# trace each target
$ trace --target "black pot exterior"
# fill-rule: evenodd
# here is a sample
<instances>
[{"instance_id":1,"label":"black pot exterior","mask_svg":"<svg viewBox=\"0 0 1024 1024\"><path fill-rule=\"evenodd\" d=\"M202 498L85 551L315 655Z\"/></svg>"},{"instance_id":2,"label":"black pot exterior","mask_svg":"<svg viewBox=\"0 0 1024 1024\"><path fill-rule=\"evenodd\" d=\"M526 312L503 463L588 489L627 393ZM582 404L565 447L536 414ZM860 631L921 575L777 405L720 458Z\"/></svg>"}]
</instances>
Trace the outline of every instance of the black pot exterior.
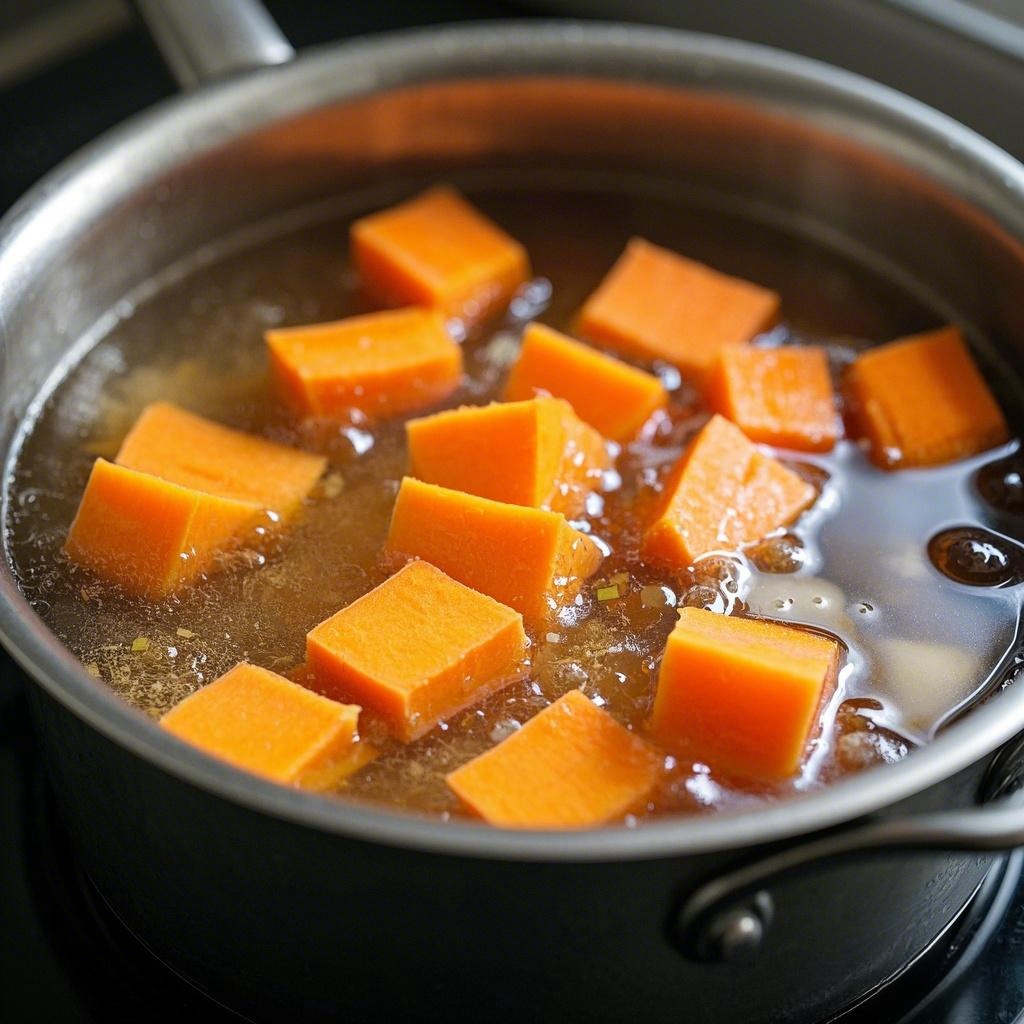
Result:
<instances>
[{"instance_id":1,"label":"black pot exterior","mask_svg":"<svg viewBox=\"0 0 1024 1024\"><path fill-rule=\"evenodd\" d=\"M403 1020L466 1019L547 1019L715 1024L818 1020L872 990L927 947L971 896L991 865L991 858L921 853L852 858L772 888L776 917L756 958L745 964L697 964L682 956L671 940L672 913L700 881L766 850L612 862L527 862L428 853L357 840L298 825L212 795L140 760L87 726L39 689L32 689L32 710L61 809L89 878L129 928L162 958L211 994L262 1019ZM980 782L979 765L891 811L893 816L971 802Z\"/></svg>"},{"instance_id":2,"label":"black pot exterior","mask_svg":"<svg viewBox=\"0 0 1024 1024\"><path fill-rule=\"evenodd\" d=\"M262 1017L320 1016L327 1019L554 1018L619 1021L758 1022L818 1019L862 996L926 947L973 894L991 862L985 857L923 853L854 858L771 886L776 912L766 942L751 963L703 966L683 958L669 939L672 914L698 883L770 849L873 812L886 818L974 804L991 753L1024 725L1024 693L1011 688L904 763L839 784L830 792L728 821L693 821L581 836L468 835L457 828L372 815L279 790L202 757L120 704L57 643L23 600L9 566L0 573L0 632L36 682L30 697L54 789L84 867L112 908L155 952L209 991ZM1024 347L1024 169L969 133L906 100L812 64L736 44L646 29L537 25L450 30L337 48L179 100L77 158L10 215L0 242L0 441L10 463L35 398L116 301L207 242L278 213L401 175L436 176L456 168L530 163L638 170L758 201L800 228L886 263L941 314L964 321L986 357L1018 428L1024 403L1012 366Z\"/></svg>"}]
</instances>

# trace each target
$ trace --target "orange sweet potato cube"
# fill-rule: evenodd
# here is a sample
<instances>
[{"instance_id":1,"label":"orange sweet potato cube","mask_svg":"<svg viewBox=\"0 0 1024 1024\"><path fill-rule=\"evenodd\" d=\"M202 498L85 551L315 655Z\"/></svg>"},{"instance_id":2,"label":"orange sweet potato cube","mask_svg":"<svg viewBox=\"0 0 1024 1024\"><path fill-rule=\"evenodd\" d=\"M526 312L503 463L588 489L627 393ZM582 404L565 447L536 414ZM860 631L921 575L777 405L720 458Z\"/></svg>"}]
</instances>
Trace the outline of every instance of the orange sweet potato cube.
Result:
<instances>
[{"instance_id":1,"label":"orange sweet potato cube","mask_svg":"<svg viewBox=\"0 0 1024 1024\"><path fill-rule=\"evenodd\" d=\"M595 572L603 556L593 540L572 528L560 513L500 502L433 485L408 477L402 481L392 517L385 551L392 556L423 558L460 582L520 612L529 623L543 622L563 603L573 600L583 580Z\"/></svg>"},{"instance_id":2,"label":"orange sweet potato cube","mask_svg":"<svg viewBox=\"0 0 1024 1024\"><path fill-rule=\"evenodd\" d=\"M722 348L748 343L755 335L773 326L779 317L780 298L776 293L752 283L729 276L635 237L581 310L577 328L584 337L627 356L649 361L663 360L677 367L684 376L699 383Z\"/></svg>"},{"instance_id":3,"label":"orange sweet potato cube","mask_svg":"<svg viewBox=\"0 0 1024 1024\"><path fill-rule=\"evenodd\" d=\"M217 554L246 540L258 540L257 531L272 531L296 512L325 469L326 459L222 426L164 402L148 405L121 445L114 464L97 459L64 548L70 559L137 596L157 601L213 567Z\"/></svg>"},{"instance_id":4,"label":"orange sweet potato cube","mask_svg":"<svg viewBox=\"0 0 1024 1024\"><path fill-rule=\"evenodd\" d=\"M1009 435L1005 419L972 357L958 327L952 326L904 338L864 352L845 373L844 386L852 432L868 441L871 457L877 465L889 469L938 465L976 454L1006 441Z\"/></svg>"},{"instance_id":5,"label":"orange sweet potato cube","mask_svg":"<svg viewBox=\"0 0 1024 1024\"><path fill-rule=\"evenodd\" d=\"M272 374L283 400L303 414L327 419L342 418L355 409L374 419L426 408L447 398L459 385L462 372L462 350L447 332L442 314L422 308L409 308L353 317L334 322L276 329L266 332Z\"/></svg>"},{"instance_id":6,"label":"orange sweet potato cube","mask_svg":"<svg viewBox=\"0 0 1024 1024\"><path fill-rule=\"evenodd\" d=\"M98 459L95 463L64 548L71 561L122 587L128 593L151 600L160 600L211 567L217 553L231 547L253 534L258 525L272 525L262 504L214 496Z\"/></svg>"},{"instance_id":7,"label":"orange sweet potato cube","mask_svg":"<svg viewBox=\"0 0 1024 1024\"><path fill-rule=\"evenodd\" d=\"M749 346L732 346L721 350L706 382L705 393L709 406L735 423L752 441L811 452L831 451L840 435L840 422L826 352L818 347L788 346L768 349Z\"/></svg>"},{"instance_id":8,"label":"orange sweet potato cube","mask_svg":"<svg viewBox=\"0 0 1024 1024\"><path fill-rule=\"evenodd\" d=\"M518 287L530 276L529 260L523 247L483 215L452 189L438 186L413 199L357 221L351 228L352 259L368 294L385 306L412 304L430 306L447 315L469 322L481 321L505 306Z\"/></svg>"},{"instance_id":9,"label":"orange sweet potato cube","mask_svg":"<svg viewBox=\"0 0 1024 1024\"><path fill-rule=\"evenodd\" d=\"M602 437L576 416L566 401L545 397L518 402L493 403L483 407L464 407L408 422L407 427L411 475L421 480L503 502L544 508L573 514L582 509L587 493L600 485L602 472L612 463Z\"/></svg>"},{"instance_id":10,"label":"orange sweet potato cube","mask_svg":"<svg viewBox=\"0 0 1024 1024\"><path fill-rule=\"evenodd\" d=\"M373 753L359 741L356 732L360 710L359 706L336 703L270 671L242 662L222 676L179 703L161 718L161 725L181 739L228 763L283 784L318 790L329 789L371 759Z\"/></svg>"},{"instance_id":11,"label":"orange sweet potato cube","mask_svg":"<svg viewBox=\"0 0 1024 1024\"><path fill-rule=\"evenodd\" d=\"M742 619L695 608L682 608L677 625L669 636L659 675L649 729L660 743L734 776L769 781L787 778L798 772L809 741L819 725L820 708L834 690L842 651L837 641L806 630L765 620Z\"/></svg>"},{"instance_id":12,"label":"orange sweet potato cube","mask_svg":"<svg viewBox=\"0 0 1024 1024\"><path fill-rule=\"evenodd\" d=\"M626 442L635 437L654 412L665 407L668 401L666 389L658 378L538 323L530 323L525 330L519 357L511 370L504 393L505 401L523 400L544 393L569 401L578 416L606 437L617 442Z\"/></svg>"},{"instance_id":13,"label":"orange sweet potato cube","mask_svg":"<svg viewBox=\"0 0 1024 1024\"><path fill-rule=\"evenodd\" d=\"M817 497L813 487L773 458L761 452L734 424L716 414L696 437L667 482L658 514L643 536L642 553L646 560L673 569L685 569L696 559L712 550L735 549L759 540L772 531L793 521Z\"/></svg>"},{"instance_id":14,"label":"orange sweet potato cube","mask_svg":"<svg viewBox=\"0 0 1024 1024\"><path fill-rule=\"evenodd\" d=\"M165 402L156 402L146 408L124 440L116 457L117 465L151 474L169 482L222 498L254 503L272 512L278 521L290 518L313 489L326 467L325 458L226 427Z\"/></svg>"},{"instance_id":15,"label":"orange sweet potato cube","mask_svg":"<svg viewBox=\"0 0 1024 1024\"><path fill-rule=\"evenodd\" d=\"M526 640L521 614L455 581L427 562L413 561L375 589L315 627L307 636L307 663L320 692L343 699L353 699L380 717L403 743L415 740L455 713L484 699L521 675L526 653Z\"/></svg>"},{"instance_id":16,"label":"orange sweet potato cube","mask_svg":"<svg viewBox=\"0 0 1024 1024\"><path fill-rule=\"evenodd\" d=\"M648 796L660 779L662 757L577 690L563 696L498 745L446 776L447 784L466 805L491 825L513 828L560 829L601 825L625 814Z\"/></svg>"}]
</instances>

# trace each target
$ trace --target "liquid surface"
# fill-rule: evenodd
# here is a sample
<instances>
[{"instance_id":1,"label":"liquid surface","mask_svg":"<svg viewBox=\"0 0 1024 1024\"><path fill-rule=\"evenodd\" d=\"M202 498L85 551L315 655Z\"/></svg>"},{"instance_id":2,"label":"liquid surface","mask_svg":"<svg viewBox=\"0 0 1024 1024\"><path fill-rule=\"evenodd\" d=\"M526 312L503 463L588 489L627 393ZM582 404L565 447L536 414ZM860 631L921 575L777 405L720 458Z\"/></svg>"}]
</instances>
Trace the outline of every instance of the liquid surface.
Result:
<instances>
[{"instance_id":1,"label":"liquid surface","mask_svg":"<svg viewBox=\"0 0 1024 1024\"><path fill-rule=\"evenodd\" d=\"M305 632L383 580L379 554L405 463L404 422L295 425L269 395L262 333L269 327L334 319L362 311L346 257L346 223L367 209L357 201L343 216L278 233L185 273L127 314L70 373L43 408L15 469L9 543L21 587L44 620L97 678L147 714L157 716L243 659L287 674L303 660ZM701 765L666 757L664 783L649 805L626 824L662 812L693 812L784 797L866 766L899 759L1000 676L1015 641L1020 610L1020 575L980 587L939 570L929 556L929 542L950 528L995 529L1008 544L1022 506L1015 443L947 468L884 473L871 466L856 445L843 441L829 457L777 453L822 489L817 505L786 533L738 555L708 556L689 574L654 573L636 557L645 511L653 507L666 475L706 416L671 368L657 368L674 393L670 413L649 436L627 447L576 525L604 541L611 553L574 605L532 638L530 676L405 747L393 745L342 787L346 796L447 816L461 813L442 776L499 741L568 689L578 688L624 723L640 731L651 705L660 654L681 603L761 616L828 629L849 648L839 685L800 777L769 789L740 788ZM611 190L483 176L459 184L472 201L527 246L537 276L500 323L465 340L467 379L448 405L483 403L498 395L524 322L533 317L567 331L573 314L634 234L781 291L786 323L757 343L826 343L837 372L868 344L937 325L936 315L876 273L794 235L726 209L710 209L646 182L622 182ZM164 603L131 601L68 563L60 551L95 456L112 457L143 406L166 399L227 424L329 454L330 468L301 519L270 551L233 553L221 573ZM1016 544L1004 557L1019 565Z\"/></svg>"}]
</instances>

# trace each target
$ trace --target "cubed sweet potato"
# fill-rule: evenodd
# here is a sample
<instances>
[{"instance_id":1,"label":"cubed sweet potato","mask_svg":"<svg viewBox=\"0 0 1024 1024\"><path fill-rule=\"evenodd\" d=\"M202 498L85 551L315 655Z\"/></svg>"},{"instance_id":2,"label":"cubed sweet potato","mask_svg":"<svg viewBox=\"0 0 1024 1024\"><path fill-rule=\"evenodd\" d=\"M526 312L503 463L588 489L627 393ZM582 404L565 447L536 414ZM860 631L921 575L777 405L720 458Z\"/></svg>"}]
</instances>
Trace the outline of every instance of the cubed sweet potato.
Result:
<instances>
[{"instance_id":1,"label":"cubed sweet potato","mask_svg":"<svg viewBox=\"0 0 1024 1024\"><path fill-rule=\"evenodd\" d=\"M829 637L781 623L723 615L697 608L682 608L677 625L669 637L659 673L655 701L650 721L651 732L662 744L730 774L765 781L787 778L798 772L810 738L817 728L821 706L834 689L841 657L840 644Z\"/></svg>"},{"instance_id":2,"label":"cubed sweet potato","mask_svg":"<svg viewBox=\"0 0 1024 1024\"><path fill-rule=\"evenodd\" d=\"M661 774L662 758L652 747L619 724L576 689L560 698L495 747L446 776L450 788L471 809L490 824L511 828L558 829L596 826L615 819L641 803L655 787Z\"/></svg>"},{"instance_id":3,"label":"cubed sweet potato","mask_svg":"<svg viewBox=\"0 0 1024 1024\"><path fill-rule=\"evenodd\" d=\"M561 514L482 498L406 477L402 482L393 513L386 548L389 555L422 558L460 582L520 612L530 625L545 621L564 603L573 599L584 580L595 572L603 556L593 540L571 527Z\"/></svg>"},{"instance_id":4,"label":"cubed sweet potato","mask_svg":"<svg viewBox=\"0 0 1024 1024\"><path fill-rule=\"evenodd\" d=\"M70 559L130 594L158 601L213 567L217 555L252 536L258 525L273 526L262 505L218 497L97 459L63 550Z\"/></svg>"},{"instance_id":5,"label":"cubed sweet potato","mask_svg":"<svg viewBox=\"0 0 1024 1024\"><path fill-rule=\"evenodd\" d=\"M315 627L307 636L307 664L319 691L337 699L354 700L385 722L395 737L407 743L425 734L443 720L481 700L521 675L526 653L526 641L521 614L461 584L424 561L413 561L378 587Z\"/></svg>"},{"instance_id":6,"label":"cubed sweet potato","mask_svg":"<svg viewBox=\"0 0 1024 1024\"><path fill-rule=\"evenodd\" d=\"M500 501L575 514L582 508L588 492L600 487L602 473L612 462L602 437L577 417L567 402L547 396L519 402L504 402L443 412L407 423L411 475L427 482Z\"/></svg>"},{"instance_id":7,"label":"cubed sweet potato","mask_svg":"<svg viewBox=\"0 0 1024 1024\"><path fill-rule=\"evenodd\" d=\"M332 701L272 672L247 663L242 663L179 703L160 719L162 727L207 753L279 783L317 790L329 789L373 758L373 751L358 740L357 729L360 707Z\"/></svg>"},{"instance_id":8,"label":"cubed sweet potato","mask_svg":"<svg viewBox=\"0 0 1024 1024\"><path fill-rule=\"evenodd\" d=\"M415 198L358 220L351 229L352 258L368 296L386 306L414 305L432 306L448 316L471 322L483 320L506 305L517 288L530 276L529 260L523 247L461 197L453 188L436 187Z\"/></svg>"},{"instance_id":9,"label":"cubed sweet potato","mask_svg":"<svg viewBox=\"0 0 1024 1024\"><path fill-rule=\"evenodd\" d=\"M655 519L644 534L642 549L645 560L672 569L684 569L707 552L740 548L791 522L817 498L813 487L775 459L761 452L734 424L716 414L698 434L665 485L663 498Z\"/></svg>"},{"instance_id":10,"label":"cubed sweet potato","mask_svg":"<svg viewBox=\"0 0 1024 1024\"><path fill-rule=\"evenodd\" d=\"M281 521L290 518L313 489L326 467L326 458L224 426L165 402L156 402L146 408L125 438L116 456L117 465L154 475L172 483L222 498L255 503L270 511Z\"/></svg>"},{"instance_id":11,"label":"cubed sweet potato","mask_svg":"<svg viewBox=\"0 0 1024 1024\"><path fill-rule=\"evenodd\" d=\"M462 351L446 330L443 316L435 311L414 307L348 318L333 322L277 329L266 332L272 372L279 393L286 403L301 414L326 419L343 419L355 409L374 419L427 408L447 398L459 385L462 372Z\"/></svg>"},{"instance_id":12,"label":"cubed sweet potato","mask_svg":"<svg viewBox=\"0 0 1024 1024\"><path fill-rule=\"evenodd\" d=\"M668 404L668 393L658 377L634 367L539 323L530 323L525 330L518 359L511 369L504 393L506 401L525 400L541 393L568 400L578 416L604 436L619 443L633 439L655 412Z\"/></svg>"},{"instance_id":13,"label":"cubed sweet potato","mask_svg":"<svg viewBox=\"0 0 1024 1024\"><path fill-rule=\"evenodd\" d=\"M732 346L722 350L711 370L704 389L709 406L735 423L752 441L814 453L832 450L842 431L826 354L820 347L788 346L774 348L760 348L752 346Z\"/></svg>"},{"instance_id":14,"label":"cubed sweet potato","mask_svg":"<svg viewBox=\"0 0 1024 1024\"><path fill-rule=\"evenodd\" d=\"M755 284L730 276L635 237L603 281L582 307L577 328L585 338L631 357L649 361L663 360L677 367L684 376L699 385L722 348L744 344L776 323L781 301L776 293Z\"/></svg>"},{"instance_id":15,"label":"cubed sweet potato","mask_svg":"<svg viewBox=\"0 0 1024 1024\"><path fill-rule=\"evenodd\" d=\"M872 460L882 468L893 469L939 465L975 454L1007 441L1009 434L1004 416L976 365L958 327L951 326L908 337L866 351L850 366L843 381L852 433L867 440Z\"/></svg>"}]
</instances>

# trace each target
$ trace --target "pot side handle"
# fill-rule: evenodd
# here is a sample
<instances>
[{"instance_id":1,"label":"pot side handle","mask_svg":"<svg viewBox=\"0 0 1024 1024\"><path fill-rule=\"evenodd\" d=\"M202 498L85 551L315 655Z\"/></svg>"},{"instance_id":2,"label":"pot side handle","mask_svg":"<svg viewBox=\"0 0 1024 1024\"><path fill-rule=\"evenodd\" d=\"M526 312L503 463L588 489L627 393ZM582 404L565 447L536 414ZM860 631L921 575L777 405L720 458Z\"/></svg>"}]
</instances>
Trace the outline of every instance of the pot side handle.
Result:
<instances>
[{"instance_id":1,"label":"pot side handle","mask_svg":"<svg viewBox=\"0 0 1024 1024\"><path fill-rule=\"evenodd\" d=\"M134 5L182 89L189 89L236 72L288 62L296 52L259 0L134 0Z\"/></svg>"},{"instance_id":2,"label":"pot side handle","mask_svg":"<svg viewBox=\"0 0 1024 1024\"><path fill-rule=\"evenodd\" d=\"M798 872L826 868L838 858L889 852L930 850L952 852L1004 853L1024 846L1024 733L1002 750L991 766L980 797L982 806L859 825L784 849L711 879L683 900L670 923L670 938L686 957L701 962L716 962L748 958L760 945L771 924L773 903L767 887Z\"/></svg>"}]
</instances>

